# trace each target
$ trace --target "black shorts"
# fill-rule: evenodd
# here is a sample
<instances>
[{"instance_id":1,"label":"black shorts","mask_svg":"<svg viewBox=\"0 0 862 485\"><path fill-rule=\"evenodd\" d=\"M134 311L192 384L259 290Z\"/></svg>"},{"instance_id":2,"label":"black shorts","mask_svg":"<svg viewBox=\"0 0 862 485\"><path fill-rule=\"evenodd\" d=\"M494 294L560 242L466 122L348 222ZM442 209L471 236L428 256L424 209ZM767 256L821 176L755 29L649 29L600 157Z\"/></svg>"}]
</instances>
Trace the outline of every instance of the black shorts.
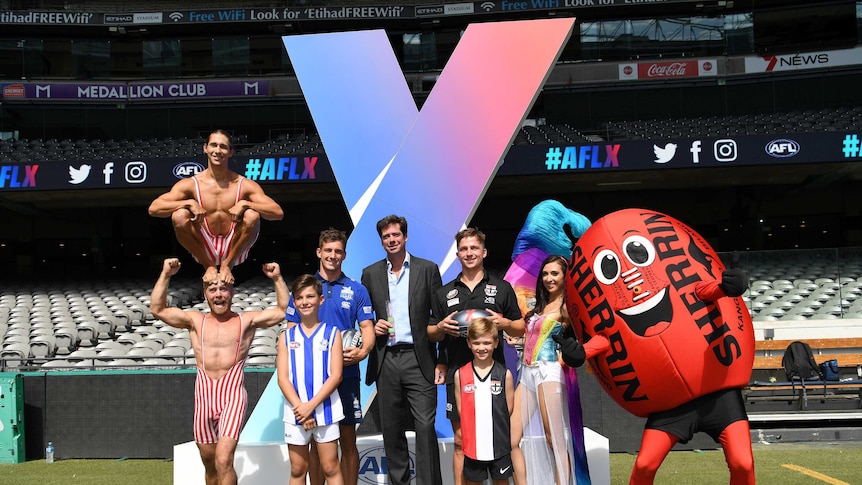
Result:
<instances>
[{"instance_id":1,"label":"black shorts","mask_svg":"<svg viewBox=\"0 0 862 485\"><path fill-rule=\"evenodd\" d=\"M492 461L480 461L464 456L464 461L463 472L464 478L470 481L481 482L485 481L488 477L489 473L492 480L501 480L510 478L513 473L511 455L508 454Z\"/></svg>"},{"instance_id":2,"label":"black shorts","mask_svg":"<svg viewBox=\"0 0 862 485\"><path fill-rule=\"evenodd\" d=\"M740 389L734 388L719 391L697 398L670 410L654 413L648 417L645 428L667 432L679 438L680 443L687 443L696 432L705 432L717 442L722 431L734 422L748 419L745 410L744 403Z\"/></svg>"}]
</instances>

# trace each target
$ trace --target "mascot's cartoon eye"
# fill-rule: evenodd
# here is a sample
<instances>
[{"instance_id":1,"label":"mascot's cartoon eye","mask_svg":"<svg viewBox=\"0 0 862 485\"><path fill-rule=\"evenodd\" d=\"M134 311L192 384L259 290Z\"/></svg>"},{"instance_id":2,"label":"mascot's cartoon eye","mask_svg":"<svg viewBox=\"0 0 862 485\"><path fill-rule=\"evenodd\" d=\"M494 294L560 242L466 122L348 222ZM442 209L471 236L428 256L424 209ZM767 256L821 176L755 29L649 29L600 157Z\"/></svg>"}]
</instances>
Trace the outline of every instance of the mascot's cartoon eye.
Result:
<instances>
[{"instance_id":1,"label":"mascot's cartoon eye","mask_svg":"<svg viewBox=\"0 0 862 485\"><path fill-rule=\"evenodd\" d=\"M594 261L594 272L599 282L606 285L613 284L620 275L620 265L619 256L612 251L607 249L604 249L598 253Z\"/></svg>"},{"instance_id":2,"label":"mascot's cartoon eye","mask_svg":"<svg viewBox=\"0 0 862 485\"><path fill-rule=\"evenodd\" d=\"M648 266L655 260L655 248L649 240L642 236L631 236L623 242L623 250L628 260L636 266Z\"/></svg>"}]
</instances>

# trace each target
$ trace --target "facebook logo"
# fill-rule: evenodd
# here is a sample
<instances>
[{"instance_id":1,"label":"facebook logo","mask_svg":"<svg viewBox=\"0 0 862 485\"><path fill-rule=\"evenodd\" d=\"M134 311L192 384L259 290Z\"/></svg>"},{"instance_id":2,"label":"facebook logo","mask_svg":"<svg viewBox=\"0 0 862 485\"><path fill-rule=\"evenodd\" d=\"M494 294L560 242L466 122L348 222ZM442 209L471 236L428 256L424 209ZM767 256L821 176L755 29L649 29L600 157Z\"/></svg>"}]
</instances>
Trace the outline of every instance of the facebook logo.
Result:
<instances>
[{"instance_id":1,"label":"facebook logo","mask_svg":"<svg viewBox=\"0 0 862 485\"><path fill-rule=\"evenodd\" d=\"M693 141L691 146L690 151L692 155L692 163L697 164L699 163L699 155L701 152L701 147L702 141L698 140Z\"/></svg>"},{"instance_id":2,"label":"facebook logo","mask_svg":"<svg viewBox=\"0 0 862 485\"><path fill-rule=\"evenodd\" d=\"M114 162L107 162L102 172L104 176L104 184L108 186L111 182L111 176L114 170Z\"/></svg>"}]
</instances>

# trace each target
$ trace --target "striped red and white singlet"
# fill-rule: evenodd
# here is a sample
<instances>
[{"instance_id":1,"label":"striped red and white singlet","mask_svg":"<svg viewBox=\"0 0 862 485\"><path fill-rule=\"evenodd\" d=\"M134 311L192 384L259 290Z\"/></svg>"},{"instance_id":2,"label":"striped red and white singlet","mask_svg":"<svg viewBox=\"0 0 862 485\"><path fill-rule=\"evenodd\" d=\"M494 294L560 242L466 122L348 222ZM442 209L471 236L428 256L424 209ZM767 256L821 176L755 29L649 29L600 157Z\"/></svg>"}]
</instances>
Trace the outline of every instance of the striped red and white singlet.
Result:
<instances>
[{"instance_id":1,"label":"striped red and white singlet","mask_svg":"<svg viewBox=\"0 0 862 485\"><path fill-rule=\"evenodd\" d=\"M215 265L220 265L227 257L231 243L235 234L235 222L231 222L230 230L224 235L216 235L212 233L208 224L208 220L204 216L204 221L200 228L200 233L203 239L205 249ZM199 183L196 177L192 177L196 190L197 202L203 207L202 197ZM244 178L240 177L234 204L239 201ZM248 249L239 256L235 264L239 264L246 260L248 255Z\"/></svg>"},{"instance_id":2,"label":"striped red and white singlet","mask_svg":"<svg viewBox=\"0 0 862 485\"><path fill-rule=\"evenodd\" d=\"M228 436L238 441L248 403L247 393L244 383L244 375L243 370L245 359L238 360L243 328L242 316L240 315L239 333L237 343L235 362L226 374L217 379L212 379L206 372L205 366L204 339L204 331L207 314L204 314L201 324L201 366L197 368L197 374L195 384L194 438L197 443L216 443L221 436Z\"/></svg>"}]
</instances>

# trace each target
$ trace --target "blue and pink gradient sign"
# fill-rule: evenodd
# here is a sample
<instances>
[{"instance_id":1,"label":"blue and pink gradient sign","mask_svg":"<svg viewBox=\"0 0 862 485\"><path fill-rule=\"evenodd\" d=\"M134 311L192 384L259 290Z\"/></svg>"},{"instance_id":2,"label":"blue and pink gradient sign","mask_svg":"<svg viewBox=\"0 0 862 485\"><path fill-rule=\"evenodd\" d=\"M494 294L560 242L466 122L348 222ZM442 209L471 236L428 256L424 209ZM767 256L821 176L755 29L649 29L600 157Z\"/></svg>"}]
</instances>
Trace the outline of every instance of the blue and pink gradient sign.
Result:
<instances>
[{"instance_id":1,"label":"blue and pink gradient sign","mask_svg":"<svg viewBox=\"0 0 862 485\"><path fill-rule=\"evenodd\" d=\"M344 271L357 279L363 267L384 257L375 222L388 214L399 214L409 221L408 251L438 263L446 281L458 274L454 264L454 235L471 219L513 139L572 31L574 18L558 19L473 24L468 27L420 112L413 98L384 30L292 36L283 39L355 228L349 238ZM264 392L241 437L241 442L282 441L280 422L274 427L273 422L282 411L282 398L274 379ZM452 435L448 425L437 427L439 435ZM362 395L366 399L372 394L365 388Z\"/></svg>"}]
</instances>

